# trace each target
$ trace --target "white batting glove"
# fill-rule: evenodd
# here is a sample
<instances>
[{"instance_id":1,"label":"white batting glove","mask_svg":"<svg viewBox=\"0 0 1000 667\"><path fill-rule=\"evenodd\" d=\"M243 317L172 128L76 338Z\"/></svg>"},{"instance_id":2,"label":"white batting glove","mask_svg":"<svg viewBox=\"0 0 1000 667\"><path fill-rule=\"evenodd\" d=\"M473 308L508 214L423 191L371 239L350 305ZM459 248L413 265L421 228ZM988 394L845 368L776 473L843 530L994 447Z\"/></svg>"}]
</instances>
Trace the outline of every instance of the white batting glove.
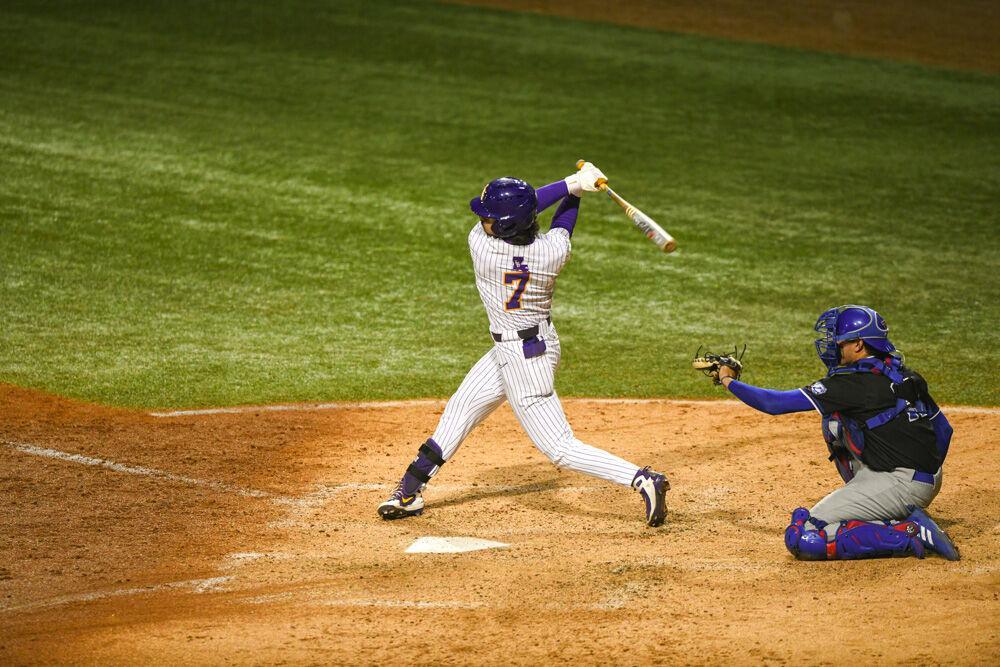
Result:
<instances>
[{"instance_id":1,"label":"white batting glove","mask_svg":"<svg viewBox=\"0 0 1000 667\"><path fill-rule=\"evenodd\" d=\"M600 169L590 162L585 162L581 168L577 173L579 183L582 190L590 192L595 192L599 190L597 182L600 180L606 181L607 177Z\"/></svg>"},{"instance_id":2,"label":"white batting glove","mask_svg":"<svg viewBox=\"0 0 1000 667\"><path fill-rule=\"evenodd\" d=\"M569 194L577 197L581 197L583 193L583 188L580 181L578 172L571 175L563 179L567 185Z\"/></svg>"}]
</instances>

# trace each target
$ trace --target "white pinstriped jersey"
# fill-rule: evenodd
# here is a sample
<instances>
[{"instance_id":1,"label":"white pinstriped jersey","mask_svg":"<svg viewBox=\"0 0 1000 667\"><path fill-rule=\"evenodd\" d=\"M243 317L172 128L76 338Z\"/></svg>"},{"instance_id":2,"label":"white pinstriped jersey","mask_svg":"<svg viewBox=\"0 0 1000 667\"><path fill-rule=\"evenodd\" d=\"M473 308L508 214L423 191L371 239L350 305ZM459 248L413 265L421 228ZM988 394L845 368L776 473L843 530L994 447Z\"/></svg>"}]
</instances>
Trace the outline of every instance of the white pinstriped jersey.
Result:
<instances>
[{"instance_id":1,"label":"white pinstriped jersey","mask_svg":"<svg viewBox=\"0 0 1000 667\"><path fill-rule=\"evenodd\" d=\"M565 229L557 228L537 235L530 245L514 245L488 235L478 222L469 234L468 239L478 289L489 319L491 331L498 333L529 328L550 317L556 278L569 259L571 250L570 236Z\"/></svg>"}]
</instances>

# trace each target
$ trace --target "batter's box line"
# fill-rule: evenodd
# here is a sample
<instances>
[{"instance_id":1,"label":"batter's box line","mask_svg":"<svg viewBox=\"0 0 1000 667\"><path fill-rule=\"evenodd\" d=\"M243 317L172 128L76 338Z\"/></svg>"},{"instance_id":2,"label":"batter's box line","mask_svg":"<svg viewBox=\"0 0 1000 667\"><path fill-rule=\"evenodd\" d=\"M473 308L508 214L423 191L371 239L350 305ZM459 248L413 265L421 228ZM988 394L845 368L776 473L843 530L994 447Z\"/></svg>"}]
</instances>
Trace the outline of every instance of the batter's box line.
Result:
<instances>
[{"instance_id":1,"label":"batter's box line","mask_svg":"<svg viewBox=\"0 0 1000 667\"><path fill-rule=\"evenodd\" d=\"M106 459L41 447L27 443L10 441L0 441L0 443L12 450L26 454L105 469L120 473L152 478L192 486L206 488L216 491L247 497L265 499L280 503L297 501L298 500L256 489L229 484L217 481L194 478L148 467L124 464Z\"/></svg>"},{"instance_id":2,"label":"batter's box line","mask_svg":"<svg viewBox=\"0 0 1000 667\"><path fill-rule=\"evenodd\" d=\"M211 578L182 581L139 587L62 596L48 600L7 607L0 607L0 612L15 612L32 611L71 604L88 602L117 597L139 595L174 590L186 590L198 594L226 591L224 584L234 579L231 575Z\"/></svg>"},{"instance_id":3,"label":"batter's box line","mask_svg":"<svg viewBox=\"0 0 1000 667\"><path fill-rule=\"evenodd\" d=\"M353 491L378 492L390 491L396 488L396 484L378 483L345 482L331 485L320 485L313 491L299 497L283 497L274 499L275 504L291 508L307 509L320 507L341 493ZM442 494L480 491L495 494L536 492L571 493L589 493L606 491L614 487L577 486L550 487L542 483L523 485L470 484L436 484L429 488L434 491Z\"/></svg>"},{"instance_id":4,"label":"batter's box line","mask_svg":"<svg viewBox=\"0 0 1000 667\"><path fill-rule=\"evenodd\" d=\"M279 506L298 508L319 507L338 494L347 491L386 491L396 487L389 484L348 482L331 485L320 485L316 490L299 497L276 494L267 491L229 484L220 481L195 478L144 466L124 464L116 461L43 447L28 443L3 440L0 444L10 449L24 454L110 470L114 472L162 480L247 497L268 500ZM523 490L523 486L507 485L456 484L443 484L433 487L443 493L482 490L501 493ZM555 487L552 491L571 492L582 492L599 491L599 487Z\"/></svg>"},{"instance_id":5,"label":"batter's box line","mask_svg":"<svg viewBox=\"0 0 1000 667\"><path fill-rule=\"evenodd\" d=\"M446 403L446 399L414 399L410 400L351 402L307 404L280 404L224 407L182 410L158 411L148 412L149 416L161 418L234 414L245 414L263 412L310 412L349 409L386 409L412 407L443 407ZM694 399L646 398L560 398L564 404L582 403L608 405L668 405L692 407L721 406L745 408L741 401L733 399ZM957 406L941 406L945 412L960 414L974 414L993 415L1000 414L1000 407Z\"/></svg>"}]
</instances>

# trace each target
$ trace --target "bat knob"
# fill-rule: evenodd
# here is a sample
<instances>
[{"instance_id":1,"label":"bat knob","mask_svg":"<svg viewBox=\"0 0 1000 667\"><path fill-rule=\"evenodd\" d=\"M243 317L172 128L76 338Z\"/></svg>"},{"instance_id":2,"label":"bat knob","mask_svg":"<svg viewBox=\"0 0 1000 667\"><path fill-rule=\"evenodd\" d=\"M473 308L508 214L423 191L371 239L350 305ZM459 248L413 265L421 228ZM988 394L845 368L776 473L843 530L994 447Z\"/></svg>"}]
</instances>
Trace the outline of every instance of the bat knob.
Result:
<instances>
[{"instance_id":1,"label":"bat knob","mask_svg":"<svg viewBox=\"0 0 1000 667\"><path fill-rule=\"evenodd\" d=\"M577 170L583 169L582 168L586 161L584 159L580 159L576 162L576 166Z\"/></svg>"}]
</instances>

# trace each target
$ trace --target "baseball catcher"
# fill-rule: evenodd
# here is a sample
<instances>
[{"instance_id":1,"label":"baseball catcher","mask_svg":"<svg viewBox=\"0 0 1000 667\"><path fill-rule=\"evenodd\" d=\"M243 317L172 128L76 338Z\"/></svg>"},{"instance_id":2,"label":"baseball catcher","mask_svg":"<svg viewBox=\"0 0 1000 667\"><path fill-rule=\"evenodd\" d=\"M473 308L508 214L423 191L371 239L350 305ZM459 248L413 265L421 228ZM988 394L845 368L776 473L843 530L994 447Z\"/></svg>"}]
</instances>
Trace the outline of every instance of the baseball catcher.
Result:
<instances>
[{"instance_id":1,"label":"baseball catcher","mask_svg":"<svg viewBox=\"0 0 1000 667\"><path fill-rule=\"evenodd\" d=\"M635 489L644 500L646 522L651 526L662 525L666 513L665 492L670 488L665 475L636 465L577 439L568 423L554 388L554 375L561 356L560 340L550 314L556 278L568 261L582 194L598 191L598 182L607 177L591 163L583 163L579 172L536 190L523 180L506 177L493 180L469 204L477 219L467 238L477 286L489 320L491 346L484 356L474 365L447 404L434 433L421 446L393 493L377 509L383 519L398 519L420 514L425 506L421 492L477 425L506 401L534 444L556 465ZM538 213L558 203L548 231L539 232Z\"/></svg>"},{"instance_id":2,"label":"baseball catcher","mask_svg":"<svg viewBox=\"0 0 1000 667\"><path fill-rule=\"evenodd\" d=\"M846 485L829 494L810 509L796 508L785 531L785 545L796 558L807 560L850 559L912 555L922 559L928 550L951 560L959 560L959 552L950 539L924 510L939 492L942 482L942 467L954 431L928 391L927 383L920 375L903 364L903 356L889 340L887 323L876 311L865 306L847 305L826 310L818 319L814 329L821 335L815 342L817 354L828 370L825 377L803 388L789 391L764 389L739 381L743 363L734 355L696 355L693 366L707 373L750 407L774 415L816 409L822 418L822 430L830 455Z\"/></svg>"}]
</instances>

